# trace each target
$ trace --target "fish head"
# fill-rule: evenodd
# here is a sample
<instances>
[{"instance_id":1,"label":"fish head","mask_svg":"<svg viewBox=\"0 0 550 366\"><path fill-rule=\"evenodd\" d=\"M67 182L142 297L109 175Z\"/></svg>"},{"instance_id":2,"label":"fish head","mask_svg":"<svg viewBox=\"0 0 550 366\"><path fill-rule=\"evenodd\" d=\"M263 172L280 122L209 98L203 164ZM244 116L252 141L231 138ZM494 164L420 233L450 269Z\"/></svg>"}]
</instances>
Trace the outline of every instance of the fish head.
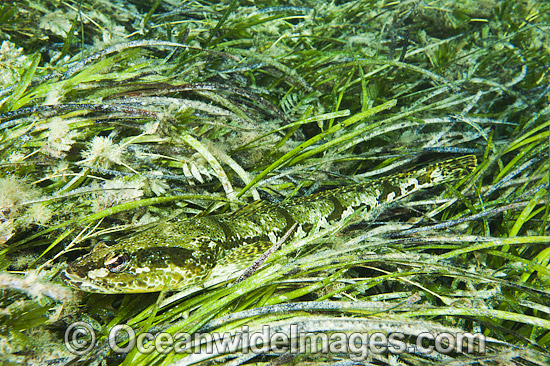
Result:
<instances>
[{"instance_id":1,"label":"fish head","mask_svg":"<svg viewBox=\"0 0 550 366\"><path fill-rule=\"evenodd\" d=\"M98 293L141 293L180 289L198 283L207 275L216 262L215 244L208 237L196 237L192 239L198 245L189 247L158 245L155 241L144 243L137 242L131 238L119 242L113 245L99 244L89 253L71 263L61 274L61 278L66 284L84 291Z\"/></svg>"}]
</instances>

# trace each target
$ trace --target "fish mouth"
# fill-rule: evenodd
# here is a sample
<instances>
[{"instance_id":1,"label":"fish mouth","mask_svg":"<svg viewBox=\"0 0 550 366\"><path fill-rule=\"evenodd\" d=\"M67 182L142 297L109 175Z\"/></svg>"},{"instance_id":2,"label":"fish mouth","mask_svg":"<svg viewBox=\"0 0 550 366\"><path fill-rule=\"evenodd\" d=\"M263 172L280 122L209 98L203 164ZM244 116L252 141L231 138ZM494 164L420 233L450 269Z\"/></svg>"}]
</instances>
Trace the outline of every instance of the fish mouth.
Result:
<instances>
[{"instance_id":1,"label":"fish mouth","mask_svg":"<svg viewBox=\"0 0 550 366\"><path fill-rule=\"evenodd\" d=\"M84 281L84 278L81 277L70 271L70 269L65 269L67 270L63 270L60 274L60 278L62 282L68 285L76 287L80 287Z\"/></svg>"},{"instance_id":2,"label":"fish mouth","mask_svg":"<svg viewBox=\"0 0 550 366\"><path fill-rule=\"evenodd\" d=\"M64 269L60 274L60 280L67 285L82 291L98 293L116 293L95 284L88 279L79 276L73 272L69 269Z\"/></svg>"}]
</instances>

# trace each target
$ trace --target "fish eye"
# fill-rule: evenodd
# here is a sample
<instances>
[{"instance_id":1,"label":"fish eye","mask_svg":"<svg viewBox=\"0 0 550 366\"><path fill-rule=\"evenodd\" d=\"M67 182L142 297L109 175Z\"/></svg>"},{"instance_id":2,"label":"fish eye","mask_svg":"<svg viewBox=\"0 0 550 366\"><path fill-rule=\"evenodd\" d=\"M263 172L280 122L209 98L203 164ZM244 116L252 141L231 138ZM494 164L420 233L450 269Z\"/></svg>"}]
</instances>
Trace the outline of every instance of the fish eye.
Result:
<instances>
[{"instance_id":1,"label":"fish eye","mask_svg":"<svg viewBox=\"0 0 550 366\"><path fill-rule=\"evenodd\" d=\"M111 256L107 259L104 262L104 267L108 269L110 272L115 273L122 271L126 266L128 262L128 260L127 256L123 253L115 253L115 254Z\"/></svg>"}]
</instances>

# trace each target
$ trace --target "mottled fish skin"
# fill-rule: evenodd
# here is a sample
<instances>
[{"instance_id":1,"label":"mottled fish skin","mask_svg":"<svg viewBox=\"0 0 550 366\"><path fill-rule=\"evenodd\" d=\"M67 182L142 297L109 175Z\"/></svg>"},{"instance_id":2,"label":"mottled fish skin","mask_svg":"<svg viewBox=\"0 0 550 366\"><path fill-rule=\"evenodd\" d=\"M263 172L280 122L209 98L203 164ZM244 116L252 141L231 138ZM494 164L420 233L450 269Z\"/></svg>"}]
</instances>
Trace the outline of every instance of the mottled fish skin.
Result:
<instances>
[{"instance_id":1,"label":"mottled fish skin","mask_svg":"<svg viewBox=\"0 0 550 366\"><path fill-rule=\"evenodd\" d=\"M436 163L410 172L397 174L274 204L262 204L255 210L194 218L163 223L109 246L102 244L95 247L93 251L72 263L61 275L64 282L83 291L103 293L136 293L183 289L200 283L212 275L224 275L224 267L230 275L230 269L244 268L273 243L279 240L296 222L297 228L294 232L294 237L302 237L309 234L313 228L320 230L351 215L358 209L363 207L367 210L401 199L419 190L456 180L472 172L476 165L476 156L470 155Z\"/></svg>"}]
</instances>

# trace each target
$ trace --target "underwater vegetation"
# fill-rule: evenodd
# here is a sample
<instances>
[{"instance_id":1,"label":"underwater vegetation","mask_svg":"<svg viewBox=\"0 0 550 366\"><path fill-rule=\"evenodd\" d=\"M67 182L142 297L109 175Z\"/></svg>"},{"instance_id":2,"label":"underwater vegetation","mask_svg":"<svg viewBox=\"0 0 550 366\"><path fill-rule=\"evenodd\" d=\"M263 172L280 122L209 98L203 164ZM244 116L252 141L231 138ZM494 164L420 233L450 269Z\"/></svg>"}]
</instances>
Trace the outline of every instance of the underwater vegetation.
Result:
<instances>
[{"instance_id":1,"label":"underwater vegetation","mask_svg":"<svg viewBox=\"0 0 550 366\"><path fill-rule=\"evenodd\" d=\"M544 365L550 361L550 239L549 231L550 67L550 3L532 0L438 1L220 1L23 1L0 2L0 363L7 365L180 365L207 364L310 365L337 364L416 365L423 364ZM299 237L291 237L292 225L271 247L253 252L260 258L242 275L231 273L216 283L203 283L182 291L106 294L70 288L59 277L68 265L92 250L131 241L136 233L152 233L175 221L238 212L263 212L303 197L320 197L324 191L365 182L382 182L396 174L418 171L442 161L475 155L478 163L456 179L333 221ZM282 342L220 350L213 334L223 335L226 341L265 331L290 337ZM376 333L381 338L398 335L402 351L363 338ZM302 334L315 335L307 345L293 347ZM459 334L476 335L472 350L468 338L453 345ZM66 333L76 323L89 333ZM114 269L121 262L105 261ZM124 330L112 338L112 329Z\"/></svg>"}]
</instances>

